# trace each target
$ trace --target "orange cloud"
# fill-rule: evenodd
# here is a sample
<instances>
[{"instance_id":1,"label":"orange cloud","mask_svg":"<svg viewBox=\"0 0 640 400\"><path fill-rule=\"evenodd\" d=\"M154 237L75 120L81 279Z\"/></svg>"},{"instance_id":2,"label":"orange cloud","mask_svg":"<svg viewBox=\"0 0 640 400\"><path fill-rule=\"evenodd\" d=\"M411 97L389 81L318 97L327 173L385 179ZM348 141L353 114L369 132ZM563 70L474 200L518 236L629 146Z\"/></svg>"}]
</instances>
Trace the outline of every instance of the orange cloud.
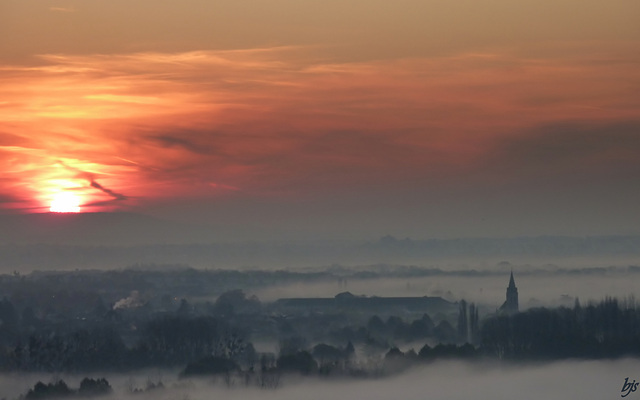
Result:
<instances>
[{"instance_id":1,"label":"orange cloud","mask_svg":"<svg viewBox=\"0 0 640 400\"><path fill-rule=\"evenodd\" d=\"M305 195L362 186L409 185L413 182L443 182L474 174L488 181L492 176L516 176L518 160L507 156L511 172L502 171L496 158L534 137L538 149L554 145L553 133L538 134L543 127L576 122L606 126L639 121L640 100L633 89L640 81L635 44L612 46L606 43L566 44L562 56L531 51L499 50L453 56L347 63L319 61L308 56L308 48L288 47L235 51L204 51L81 56L45 55L38 66L2 66L0 83L0 163L4 172L1 206L45 211L54 195L61 190L81 193L86 210L129 207L156 199L177 197L213 197L229 192L266 196L279 195ZM593 159L590 152L577 147L576 163ZM607 168L597 162L588 168Z\"/></svg>"}]
</instances>

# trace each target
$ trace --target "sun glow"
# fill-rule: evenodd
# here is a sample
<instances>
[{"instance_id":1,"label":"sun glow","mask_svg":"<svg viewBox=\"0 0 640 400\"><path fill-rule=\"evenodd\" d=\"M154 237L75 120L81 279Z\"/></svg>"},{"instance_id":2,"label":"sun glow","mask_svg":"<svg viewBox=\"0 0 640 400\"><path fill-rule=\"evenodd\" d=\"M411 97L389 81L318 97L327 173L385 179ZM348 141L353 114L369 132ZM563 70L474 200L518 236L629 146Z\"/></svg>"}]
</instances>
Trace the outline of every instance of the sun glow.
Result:
<instances>
[{"instance_id":1,"label":"sun glow","mask_svg":"<svg viewBox=\"0 0 640 400\"><path fill-rule=\"evenodd\" d=\"M75 194L67 192L61 192L56 194L51 201L50 212L69 213L75 213L80 212L80 197Z\"/></svg>"}]
</instances>

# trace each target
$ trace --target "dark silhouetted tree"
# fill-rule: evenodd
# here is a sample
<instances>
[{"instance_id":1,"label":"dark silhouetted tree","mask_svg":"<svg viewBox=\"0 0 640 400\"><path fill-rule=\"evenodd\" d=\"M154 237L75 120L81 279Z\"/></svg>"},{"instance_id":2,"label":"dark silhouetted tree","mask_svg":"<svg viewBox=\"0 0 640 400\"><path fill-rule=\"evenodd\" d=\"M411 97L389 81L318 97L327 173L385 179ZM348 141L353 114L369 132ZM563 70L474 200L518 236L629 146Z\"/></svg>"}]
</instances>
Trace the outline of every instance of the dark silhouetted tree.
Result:
<instances>
[{"instance_id":1,"label":"dark silhouetted tree","mask_svg":"<svg viewBox=\"0 0 640 400\"><path fill-rule=\"evenodd\" d=\"M211 356L189 363L181 373L180 375L183 377L202 375L206 375L227 374L231 372L240 370L238 364L232 360L227 358Z\"/></svg>"},{"instance_id":2,"label":"dark silhouetted tree","mask_svg":"<svg viewBox=\"0 0 640 400\"><path fill-rule=\"evenodd\" d=\"M26 393L25 399L30 400L49 399L71 397L74 393L67 385L64 381L60 380L54 383L45 384L41 382L37 382L33 389L31 389Z\"/></svg>"},{"instance_id":3,"label":"dark silhouetted tree","mask_svg":"<svg viewBox=\"0 0 640 400\"><path fill-rule=\"evenodd\" d=\"M107 395L112 393L112 389L108 381L104 378L96 379L84 378L81 382L78 390L78 394L82 396L88 396L86 397L94 396Z\"/></svg>"},{"instance_id":4,"label":"dark silhouetted tree","mask_svg":"<svg viewBox=\"0 0 640 400\"><path fill-rule=\"evenodd\" d=\"M278 369L282 371L291 372L299 372L305 375L317 371L318 367L317 363L309 352L305 351L300 351L293 354L288 354L278 357L276 364Z\"/></svg>"}]
</instances>

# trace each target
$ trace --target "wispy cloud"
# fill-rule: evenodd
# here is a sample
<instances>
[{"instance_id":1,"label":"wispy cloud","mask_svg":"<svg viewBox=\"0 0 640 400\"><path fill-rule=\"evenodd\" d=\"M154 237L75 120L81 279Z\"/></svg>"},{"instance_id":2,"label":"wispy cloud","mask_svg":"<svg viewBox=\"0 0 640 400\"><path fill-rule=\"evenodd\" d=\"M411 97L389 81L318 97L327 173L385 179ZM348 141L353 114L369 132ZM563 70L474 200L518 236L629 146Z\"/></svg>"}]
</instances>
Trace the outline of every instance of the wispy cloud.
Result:
<instances>
[{"instance_id":1,"label":"wispy cloud","mask_svg":"<svg viewBox=\"0 0 640 400\"><path fill-rule=\"evenodd\" d=\"M396 185L400 182L441 182L472 177L491 180L482 174L517 176L529 163L556 161L565 156L593 170L607 168L608 163L640 140L630 131L621 132L625 146L609 146L609 157L596 157L588 140L606 141L609 127L637 126L640 100L632 87L640 82L636 54L618 48L595 56L580 47L568 56L526 57L507 49L442 57L387 60L358 63L319 62L304 57L304 47L277 47L231 51L205 51L78 56L45 55L40 66L4 66L0 87L0 159L10 193L43 205L54 190L83 190L90 204L116 198L124 205L140 200L170 196L207 197L230 191L267 195L304 195L369 185ZM61 159L68 166L92 173L93 180L81 179L68 168L58 166ZM616 159L620 168L637 167L637 159L626 157ZM555 162L559 176L574 168ZM590 126L604 127L596 132Z\"/></svg>"}]
</instances>

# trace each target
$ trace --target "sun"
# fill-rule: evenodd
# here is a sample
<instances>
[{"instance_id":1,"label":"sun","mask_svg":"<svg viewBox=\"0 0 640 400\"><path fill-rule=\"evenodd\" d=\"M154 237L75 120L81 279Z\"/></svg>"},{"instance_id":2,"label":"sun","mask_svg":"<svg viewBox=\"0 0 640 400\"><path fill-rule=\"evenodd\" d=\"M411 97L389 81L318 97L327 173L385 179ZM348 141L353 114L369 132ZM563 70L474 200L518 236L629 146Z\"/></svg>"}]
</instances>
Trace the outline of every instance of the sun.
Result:
<instances>
[{"instance_id":1,"label":"sun","mask_svg":"<svg viewBox=\"0 0 640 400\"><path fill-rule=\"evenodd\" d=\"M76 213L80 212L80 202L81 200L79 196L75 194L67 192L61 192L54 195L54 196L51 202L50 211L52 212L67 213Z\"/></svg>"}]
</instances>

